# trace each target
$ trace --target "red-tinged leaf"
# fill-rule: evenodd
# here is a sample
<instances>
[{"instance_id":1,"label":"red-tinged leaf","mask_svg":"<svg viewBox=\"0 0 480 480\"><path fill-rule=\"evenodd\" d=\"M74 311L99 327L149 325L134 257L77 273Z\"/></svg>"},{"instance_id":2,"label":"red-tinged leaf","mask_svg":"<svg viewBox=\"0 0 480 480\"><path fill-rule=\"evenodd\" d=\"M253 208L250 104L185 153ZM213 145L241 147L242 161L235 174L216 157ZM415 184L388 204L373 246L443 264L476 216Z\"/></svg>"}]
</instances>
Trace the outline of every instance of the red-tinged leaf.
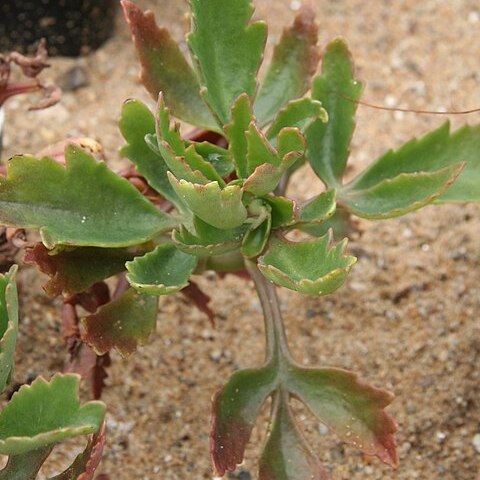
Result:
<instances>
[{"instance_id":1,"label":"red-tinged leaf","mask_svg":"<svg viewBox=\"0 0 480 480\"><path fill-rule=\"evenodd\" d=\"M235 470L236 466L242 462L246 445L249 439L256 419L263 404L275 387L276 373L274 368L266 368L242 370L235 373L224 387L215 394L213 401L212 424L210 450L213 464L219 476L223 476L225 472Z\"/></svg>"},{"instance_id":2,"label":"red-tinged leaf","mask_svg":"<svg viewBox=\"0 0 480 480\"><path fill-rule=\"evenodd\" d=\"M301 97L309 88L311 77L316 71L320 56L317 46L318 36L318 26L315 21L315 13L309 5L303 5L297 15L292 26L284 30L281 40L275 48L271 64L259 92L255 105L255 111L258 117L260 125L264 125L273 119L279 110L287 101Z\"/></svg>"},{"instance_id":3,"label":"red-tinged leaf","mask_svg":"<svg viewBox=\"0 0 480 480\"><path fill-rule=\"evenodd\" d=\"M96 357L96 361L92 373L92 386L91 384L93 398L96 400L101 398L103 390L106 386L105 381L108 377L107 369L111 364L110 353L105 354Z\"/></svg>"},{"instance_id":4,"label":"red-tinged leaf","mask_svg":"<svg viewBox=\"0 0 480 480\"><path fill-rule=\"evenodd\" d=\"M34 247L27 249L24 262L28 264L35 264L41 272L47 274L51 279L42 287L51 297L63 294L67 296L84 291L94 284L126 269L125 263L134 258L134 254L125 249L113 249L89 247L63 250L57 253L49 250L41 243L37 243Z\"/></svg>"},{"instance_id":5,"label":"red-tinged leaf","mask_svg":"<svg viewBox=\"0 0 480 480\"><path fill-rule=\"evenodd\" d=\"M167 29L157 26L153 12L148 10L144 12L132 2L124 0L122 2L125 17L129 25L136 50L140 60L141 68L140 79L150 94L156 101L160 92L164 93L167 103L176 117L194 125L202 126L210 130L218 130L216 122L200 96L200 87L196 75Z\"/></svg>"},{"instance_id":6,"label":"red-tinged leaf","mask_svg":"<svg viewBox=\"0 0 480 480\"><path fill-rule=\"evenodd\" d=\"M215 315L212 309L208 305L211 299L211 297L203 292L197 284L190 279L188 284L185 288L180 291L186 297L202 312L207 316L213 326L215 326Z\"/></svg>"},{"instance_id":7,"label":"red-tinged leaf","mask_svg":"<svg viewBox=\"0 0 480 480\"><path fill-rule=\"evenodd\" d=\"M329 480L330 476L320 463L296 425L292 412L288 404L288 398L281 398L279 393L274 399L273 419L269 429L269 435L260 460L259 480Z\"/></svg>"},{"instance_id":8,"label":"red-tinged leaf","mask_svg":"<svg viewBox=\"0 0 480 480\"><path fill-rule=\"evenodd\" d=\"M83 340L93 348L97 354L102 355L114 348L123 356L127 356L135 351L138 345L144 345L156 326L157 306L158 301L156 297L139 293L135 289L130 289L119 298L103 306L94 314L82 319L82 324L85 329Z\"/></svg>"},{"instance_id":9,"label":"red-tinged leaf","mask_svg":"<svg viewBox=\"0 0 480 480\"><path fill-rule=\"evenodd\" d=\"M68 366L65 371L68 373L77 373L83 378L91 378L91 385L92 395L95 400L100 399L105 385L105 379L108 378L107 368L112 364L108 353L104 355L99 356L86 344L82 342L77 346Z\"/></svg>"},{"instance_id":10,"label":"red-tinged leaf","mask_svg":"<svg viewBox=\"0 0 480 480\"><path fill-rule=\"evenodd\" d=\"M331 368L317 369L308 369L296 367L290 370L287 382L289 392L302 401L319 419L323 423L333 430L344 441L354 446L368 455L374 455L384 462L394 467L398 466L398 459L394 434L398 428L395 421L384 409L393 401L393 395L387 391L378 389L361 382L356 374L344 370Z\"/></svg>"},{"instance_id":11,"label":"red-tinged leaf","mask_svg":"<svg viewBox=\"0 0 480 480\"><path fill-rule=\"evenodd\" d=\"M101 461L105 444L106 436L106 427L104 422L99 432L90 438L86 448L83 452L78 455L70 467L64 472L49 479L50 480L93 480L94 474Z\"/></svg>"},{"instance_id":12,"label":"red-tinged leaf","mask_svg":"<svg viewBox=\"0 0 480 480\"><path fill-rule=\"evenodd\" d=\"M110 300L110 292L107 284L103 281L97 283L93 285L87 290L71 297L65 301L73 305L79 305L89 312L92 313L96 312L99 307L109 302Z\"/></svg>"}]
</instances>

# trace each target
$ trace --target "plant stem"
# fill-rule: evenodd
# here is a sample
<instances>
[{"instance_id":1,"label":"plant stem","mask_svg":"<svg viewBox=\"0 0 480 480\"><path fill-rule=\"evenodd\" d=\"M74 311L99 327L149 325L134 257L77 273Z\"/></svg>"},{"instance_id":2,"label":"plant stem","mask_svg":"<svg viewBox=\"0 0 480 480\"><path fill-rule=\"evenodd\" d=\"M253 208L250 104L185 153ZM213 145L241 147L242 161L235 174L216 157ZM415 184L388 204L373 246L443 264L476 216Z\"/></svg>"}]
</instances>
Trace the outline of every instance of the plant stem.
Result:
<instances>
[{"instance_id":1,"label":"plant stem","mask_svg":"<svg viewBox=\"0 0 480 480\"><path fill-rule=\"evenodd\" d=\"M40 469L52 450L54 446L49 446L18 455L10 456L4 469L0 471L0 480L35 480Z\"/></svg>"},{"instance_id":2,"label":"plant stem","mask_svg":"<svg viewBox=\"0 0 480 480\"><path fill-rule=\"evenodd\" d=\"M290 365L294 362L289 349L283 321L280 309L280 305L276 289L273 283L272 283L265 278L258 268L255 261L245 260L246 267L254 282L264 315L266 342L266 363L276 362L279 366L286 365Z\"/></svg>"}]
</instances>

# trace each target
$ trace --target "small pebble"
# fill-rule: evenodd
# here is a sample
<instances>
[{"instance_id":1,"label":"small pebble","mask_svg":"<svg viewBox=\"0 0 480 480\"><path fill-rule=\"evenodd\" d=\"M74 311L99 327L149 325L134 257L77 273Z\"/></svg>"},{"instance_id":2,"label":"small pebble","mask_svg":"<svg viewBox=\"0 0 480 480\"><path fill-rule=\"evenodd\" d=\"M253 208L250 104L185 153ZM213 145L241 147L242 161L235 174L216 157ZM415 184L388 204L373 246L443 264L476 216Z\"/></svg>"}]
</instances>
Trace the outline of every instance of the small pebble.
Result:
<instances>
[{"instance_id":1,"label":"small pebble","mask_svg":"<svg viewBox=\"0 0 480 480\"><path fill-rule=\"evenodd\" d=\"M476 433L478 434L475 434L472 440L472 443L476 451L476 452L480 454L480 433Z\"/></svg>"},{"instance_id":2,"label":"small pebble","mask_svg":"<svg viewBox=\"0 0 480 480\"><path fill-rule=\"evenodd\" d=\"M75 91L81 88L88 86L90 84L86 70L82 66L76 65L66 71L60 79L59 82L61 89L66 92L70 92Z\"/></svg>"}]
</instances>

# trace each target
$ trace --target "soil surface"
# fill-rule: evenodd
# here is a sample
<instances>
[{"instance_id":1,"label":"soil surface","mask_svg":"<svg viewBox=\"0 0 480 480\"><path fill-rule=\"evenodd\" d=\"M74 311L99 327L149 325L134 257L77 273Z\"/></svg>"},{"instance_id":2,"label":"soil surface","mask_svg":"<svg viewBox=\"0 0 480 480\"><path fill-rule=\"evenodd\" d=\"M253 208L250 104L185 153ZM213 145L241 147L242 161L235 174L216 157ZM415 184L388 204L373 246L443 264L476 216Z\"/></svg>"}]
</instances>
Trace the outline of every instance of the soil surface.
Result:
<instances>
[{"instance_id":1,"label":"soil surface","mask_svg":"<svg viewBox=\"0 0 480 480\"><path fill-rule=\"evenodd\" d=\"M480 207L462 206L431 207L397 220L359 223L362 234L351 240L348 249L360 259L342 290L325 298L306 298L284 289L280 291L291 347L298 360L306 365L328 365L354 370L371 384L392 390L397 398L389 409L399 423L398 442L401 464L396 472L342 444L299 406L298 416L311 444L337 480L395 479L400 480L480 480L480 290L479 286L480 232ZM257 365L262 361L264 346L260 307L250 283L230 276L222 280L209 274L197 281L212 298L217 326L213 330L204 316L178 295L161 299L158 328L148 344L126 361L115 354L103 398L108 405L108 446L100 472L115 480L150 479L175 480L212 478L208 443L211 394L237 369ZM381 0L316 0L322 45L337 35L345 36L355 57L359 77L366 82L364 99L372 103L418 109L463 110L479 106L480 6L476 0ZM117 154L122 142L117 126L122 101L131 96L153 103L137 81L138 66L126 27L119 16L116 36L92 56L80 59L55 58L45 76L63 82L67 71L76 66L86 75L86 87L64 93L62 104L41 112L26 112L29 99L14 99L7 105L3 160L16 153L35 152L67 136L87 136L99 140L113 169L126 164ZM25 266L20 274L21 324L15 381L24 381L30 375L50 376L62 368L66 357L59 316L59 301L49 299L40 288L45 278ZM384 112L360 107L352 151L351 172L355 173L386 150L441 124L447 118ZM291 22L299 2L288 0L257 0L255 16L270 21L269 50L278 39L284 24ZM144 1L137 2L156 11L158 21L169 26L179 41L187 27L185 1ZM232 478L245 480L256 478L258 448L265 435L265 423L259 422L243 464ZM297 174L290 190L300 199L322 188L312 172L306 168ZM74 457L78 444L61 445L45 469L45 474L56 471ZM454 125L480 121L479 116L451 117Z\"/></svg>"}]
</instances>

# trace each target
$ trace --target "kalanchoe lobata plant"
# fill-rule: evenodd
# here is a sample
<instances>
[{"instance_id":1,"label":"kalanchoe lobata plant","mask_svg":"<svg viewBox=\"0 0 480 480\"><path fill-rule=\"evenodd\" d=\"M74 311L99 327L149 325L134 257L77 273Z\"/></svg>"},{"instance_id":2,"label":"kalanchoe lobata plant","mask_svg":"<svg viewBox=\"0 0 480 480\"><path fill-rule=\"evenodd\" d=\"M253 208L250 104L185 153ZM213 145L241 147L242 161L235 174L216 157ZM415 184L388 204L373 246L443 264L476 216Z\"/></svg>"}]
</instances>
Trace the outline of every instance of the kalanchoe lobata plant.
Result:
<instances>
[{"instance_id":1,"label":"kalanchoe lobata plant","mask_svg":"<svg viewBox=\"0 0 480 480\"><path fill-rule=\"evenodd\" d=\"M282 286L307 295L327 295L341 287L356 259L345 254L346 240L333 245L327 227L334 225L334 234L347 229L350 214L378 220L405 214L434 201L479 201L480 128L465 128L451 134L446 126L393 152L388 152L347 185L342 181L349 153L356 103L363 87L355 78L350 54L343 40L334 40L325 50L321 74L314 77L319 59L313 10L305 5L277 44L265 76L257 85L257 72L262 61L267 33L265 23L250 21L253 10L250 0L203 0L190 0L192 28L187 40L194 60L192 67L166 29L157 27L153 15L126 0L122 3L141 62L143 83L158 103L154 114L142 103L131 99L123 106L120 127L127 144L121 151L136 167L119 176L76 145L67 146L65 166L50 158L16 157L10 160L7 177L0 181L0 223L40 231L42 242L29 250L27 259L51 277L44 289L52 295L63 294L73 362L87 364L99 384L104 379L90 348L105 362L112 347L127 356L155 330L158 296L183 291L209 315L208 299L190 279L209 269L221 273L247 271L257 290L265 318L266 358L261 367L236 372L213 399L211 456L218 475L234 470L241 461L260 408L272 397L269 434L260 459L260 480L328 479L329 475L303 437L295 421L290 401L297 398L346 442L395 467L398 461L394 436L396 424L384 409L392 400L392 394L366 385L353 373L335 368L303 368L290 354L275 286ZM289 175L307 161L325 185L325 191L301 203L285 196ZM184 139L173 117L200 128ZM119 280L112 298L104 280L116 274ZM81 305L91 313L80 320L75 306Z\"/></svg>"},{"instance_id":2,"label":"kalanchoe lobata plant","mask_svg":"<svg viewBox=\"0 0 480 480\"><path fill-rule=\"evenodd\" d=\"M64 472L50 478L49 480L92 480L95 471L101 459L105 438L104 418L106 406L100 402L90 402L81 406L78 397L79 375L56 375L49 383L42 378L38 378L30 385L25 385L16 392L0 414L0 454L8 456L8 460L4 468L0 470L0 480L35 480L43 464L57 444L64 440L79 436L88 435L89 439L85 449ZM13 266L7 274L0 276L0 393L5 391L13 376L14 354L18 331L18 304L15 280L17 267Z\"/></svg>"}]
</instances>

